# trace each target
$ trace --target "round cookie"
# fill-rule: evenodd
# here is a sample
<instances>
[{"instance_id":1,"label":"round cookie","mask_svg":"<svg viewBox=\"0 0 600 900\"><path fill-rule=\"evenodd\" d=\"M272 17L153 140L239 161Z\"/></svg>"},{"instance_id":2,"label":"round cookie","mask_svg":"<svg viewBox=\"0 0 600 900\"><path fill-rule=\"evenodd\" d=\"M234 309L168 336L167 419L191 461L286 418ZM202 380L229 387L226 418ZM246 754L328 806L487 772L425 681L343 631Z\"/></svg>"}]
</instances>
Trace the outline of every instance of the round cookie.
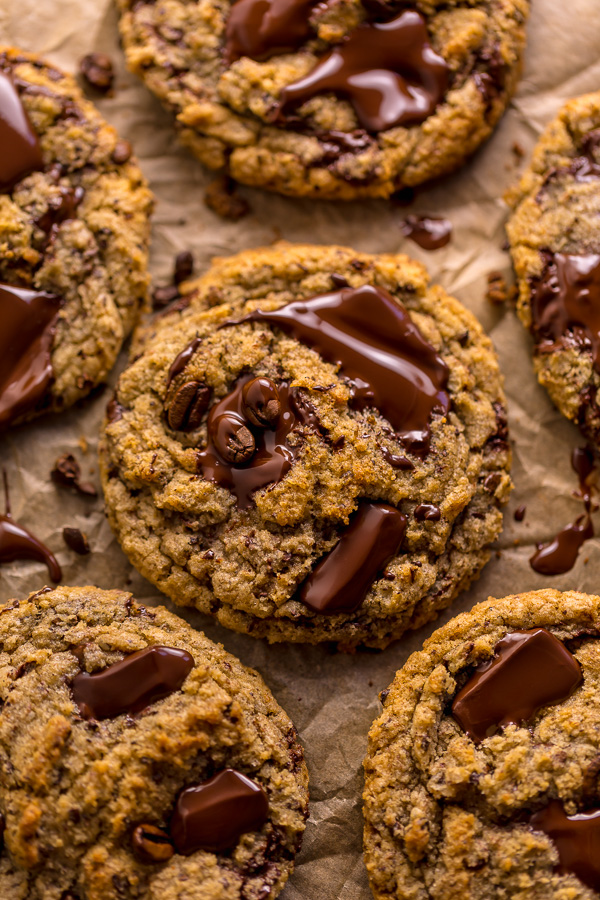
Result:
<instances>
[{"instance_id":1,"label":"round cookie","mask_svg":"<svg viewBox=\"0 0 600 900\"><path fill-rule=\"evenodd\" d=\"M534 152L531 164L518 186L507 197L513 211L506 227L519 288L517 313L534 340L533 359L538 378L559 410L578 425L585 436L597 443L600 438L600 406L596 398L600 382L600 214L600 95L600 91L568 102L545 130Z\"/></svg>"},{"instance_id":2,"label":"round cookie","mask_svg":"<svg viewBox=\"0 0 600 900\"><path fill-rule=\"evenodd\" d=\"M163 608L144 608L127 593L87 587L44 589L0 609L1 698L0 725L0 809L4 844L0 857L0 894L4 900L189 900L255 900L277 895L291 873L307 815L307 772L294 728L258 674Z\"/></svg>"},{"instance_id":3,"label":"round cookie","mask_svg":"<svg viewBox=\"0 0 600 900\"><path fill-rule=\"evenodd\" d=\"M600 719L600 597L548 589L482 602L435 632L397 674L389 690L382 692L383 710L371 728L365 768L365 858L373 893L377 900L411 897L415 900L501 900L593 900L600 890L600 870L597 851L600 829L597 735Z\"/></svg>"},{"instance_id":4,"label":"round cookie","mask_svg":"<svg viewBox=\"0 0 600 900\"><path fill-rule=\"evenodd\" d=\"M401 187L415 185L454 170L489 137L517 86L530 0L418 0L409 8L383 0L321 4L307 0L207 0L201 4L178 0L116 0L121 14L120 28L129 66L175 115L181 139L207 167L228 171L237 181L289 195L344 199L388 196Z\"/></svg>"},{"instance_id":5,"label":"round cookie","mask_svg":"<svg viewBox=\"0 0 600 900\"><path fill-rule=\"evenodd\" d=\"M31 418L47 410L62 410L87 394L107 376L146 299L148 286L147 257L152 197L127 142L120 139L81 92L73 79L37 57L11 48L0 48L0 309L4 326L0 340L0 429Z\"/></svg>"},{"instance_id":6,"label":"round cookie","mask_svg":"<svg viewBox=\"0 0 600 900\"><path fill-rule=\"evenodd\" d=\"M101 471L109 520L126 554L139 571L177 604L195 606L227 627L274 641L337 642L342 649L358 646L383 647L403 633L426 622L471 583L489 557L488 545L502 529L501 508L510 490L508 445L502 380L492 345L473 316L439 287L430 285L425 268L404 256L368 256L346 248L279 245L217 261L173 310L155 321L138 342L138 357L122 375L108 409L101 446ZM255 321L238 322L251 312Z\"/></svg>"}]
</instances>

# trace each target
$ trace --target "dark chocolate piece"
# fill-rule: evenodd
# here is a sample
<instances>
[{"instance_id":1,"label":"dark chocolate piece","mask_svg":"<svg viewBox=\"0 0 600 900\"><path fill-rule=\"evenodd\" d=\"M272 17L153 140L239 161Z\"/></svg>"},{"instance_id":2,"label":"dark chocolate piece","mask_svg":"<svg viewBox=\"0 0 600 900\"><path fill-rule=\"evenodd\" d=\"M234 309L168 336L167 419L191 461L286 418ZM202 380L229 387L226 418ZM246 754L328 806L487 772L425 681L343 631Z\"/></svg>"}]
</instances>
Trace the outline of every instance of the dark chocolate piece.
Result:
<instances>
[{"instance_id":1,"label":"dark chocolate piece","mask_svg":"<svg viewBox=\"0 0 600 900\"><path fill-rule=\"evenodd\" d=\"M3 472L3 476L5 496L5 514L0 516L0 564L13 562L19 560L32 560L43 562L47 567L51 580L56 583L60 582L62 575L62 571L55 557L47 547L27 529L15 522L11 515L8 483L6 472Z\"/></svg>"},{"instance_id":2,"label":"dark chocolate piece","mask_svg":"<svg viewBox=\"0 0 600 900\"><path fill-rule=\"evenodd\" d=\"M178 286L183 282L191 278L194 270L194 259L193 254L189 251L182 251L175 257L173 277L174 284Z\"/></svg>"},{"instance_id":3,"label":"dark chocolate piece","mask_svg":"<svg viewBox=\"0 0 600 900\"><path fill-rule=\"evenodd\" d=\"M132 837L132 844L135 855L142 862L148 864L154 864L166 862L173 856L175 851L168 834L164 830L152 825L142 824L135 827Z\"/></svg>"},{"instance_id":4,"label":"dark chocolate piece","mask_svg":"<svg viewBox=\"0 0 600 900\"><path fill-rule=\"evenodd\" d=\"M103 53L96 52L84 56L80 61L79 66L80 72L88 85L101 93L108 93L113 86L114 80L114 71L112 62L109 56Z\"/></svg>"},{"instance_id":5,"label":"dark chocolate piece","mask_svg":"<svg viewBox=\"0 0 600 900\"><path fill-rule=\"evenodd\" d=\"M314 69L301 79L283 88L280 98L280 109L284 111L291 106L297 106L319 94L334 92L350 100L362 127L371 132L378 132L395 127L419 124L432 114L443 98L448 86L448 67L444 59L435 52L429 43L425 19L416 10L406 10L391 21L361 25L317 63Z\"/></svg>"},{"instance_id":6,"label":"dark chocolate piece","mask_svg":"<svg viewBox=\"0 0 600 900\"><path fill-rule=\"evenodd\" d=\"M246 416L254 426L267 428L275 425L281 413L281 404L277 387L273 381L265 377L259 377L253 379L245 384L242 391L243 409Z\"/></svg>"},{"instance_id":7,"label":"dark chocolate piece","mask_svg":"<svg viewBox=\"0 0 600 900\"><path fill-rule=\"evenodd\" d=\"M529 821L532 828L548 835L555 846L559 857L558 874L573 874L594 891L600 891L600 808L595 808L589 811L571 816L566 816L561 800L552 800L546 807L532 815Z\"/></svg>"},{"instance_id":8,"label":"dark chocolate piece","mask_svg":"<svg viewBox=\"0 0 600 900\"><path fill-rule=\"evenodd\" d=\"M34 171L43 170L43 158L38 138L11 78L4 72L0 71L0 191L8 191L27 175Z\"/></svg>"},{"instance_id":9,"label":"dark chocolate piece","mask_svg":"<svg viewBox=\"0 0 600 900\"><path fill-rule=\"evenodd\" d=\"M170 367L167 379L167 389L172 382L185 368L188 364L201 343L201 338L195 338L177 355Z\"/></svg>"},{"instance_id":10,"label":"dark chocolate piece","mask_svg":"<svg viewBox=\"0 0 600 900\"><path fill-rule=\"evenodd\" d=\"M350 613L358 609L376 578L397 554L405 535L407 518L394 507L379 503L363 502L347 527L341 532L339 542L317 565L300 589L298 598L310 609L320 614Z\"/></svg>"},{"instance_id":11,"label":"dark chocolate piece","mask_svg":"<svg viewBox=\"0 0 600 900\"><path fill-rule=\"evenodd\" d=\"M514 517L515 521L520 522L524 520L526 512L526 505L520 505L515 509L514 513Z\"/></svg>"},{"instance_id":12,"label":"dark chocolate piece","mask_svg":"<svg viewBox=\"0 0 600 900\"><path fill-rule=\"evenodd\" d=\"M93 498L97 497L97 490L90 482L81 482L81 470L79 464L73 455L66 453L57 459L50 474L53 481L58 485L64 487L72 487L80 494Z\"/></svg>"},{"instance_id":13,"label":"dark chocolate piece","mask_svg":"<svg viewBox=\"0 0 600 900\"><path fill-rule=\"evenodd\" d=\"M475 743L479 743L507 724L521 724L528 721L543 707L557 704L569 698L583 680L579 663L560 641L544 628L511 632L496 645L494 658L477 667L473 675L456 696L452 705L452 713L460 725Z\"/></svg>"},{"instance_id":14,"label":"dark chocolate piece","mask_svg":"<svg viewBox=\"0 0 600 900\"><path fill-rule=\"evenodd\" d=\"M63 538L67 546L76 553L83 556L87 555L91 552L87 536L77 528L71 527L65 527L63 530Z\"/></svg>"},{"instance_id":15,"label":"dark chocolate piece","mask_svg":"<svg viewBox=\"0 0 600 900\"><path fill-rule=\"evenodd\" d=\"M0 429L18 417L41 407L45 399L53 376L50 355L57 317L61 302L58 297L37 291L0 284L0 316L2 323L0 334Z\"/></svg>"},{"instance_id":16,"label":"dark chocolate piece","mask_svg":"<svg viewBox=\"0 0 600 900\"><path fill-rule=\"evenodd\" d=\"M100 719L113 718L122 714L136 715L152 704L180 689L194 665L194 660L187 651L161 646L154 646L129 655L119 662L91 675L84 671L76 675L72 683L73 697L82 717L86 719Z\"/></svg>"},{"instance_id":17,"label":"dark chocolate piece","mask_svg":"<svg viewBox=\"0 0 600 900\"><path fill-rule=\"evenodd\" d=\"M418 505L415 509L414 513L416 521L439 521L441 517L441 510L435 505L427 503L423 503Z\"/></svg>"},{"instance_id":18,"label":"dark chocolate piece","mask_svg":"<svg viewBox=\"0 0 600 900\"><path fill-rule=\"evenodd\" d=\"M85 194L84 189L80 186L75 188L65 187L60 187L58 195L49 200L48 208L40 217L36 219L36 225L43 230L46 234L50 236L54 228L66 221L76 217L77 209Z\"/></svg>"},{"instance_id":19,"label":"dark chocolate piece","mask_svg":"<svg viewBox=\"0 0 600 900\"><path fill-rule=\"evenodd\" d=\"M224 58L229 66L243 55L261 61L273 55L294 50L301 46L310 33L309 19L312 8L317 4L317 0L237 0L232 7L227 22Z\"/></svg>"},{"instance_id":20,"label":"dark chocolate piece","mask_svg":"<svg viewBox=\"0 0 600 900\"><path fill-rule=\"evenodd\" d=\"M202 784L185 789L179 794L170 827L171 838L179 854L188 855L200 849L218 853L231 849L245 832L259 831L269 816L269 803L266 793L260 785L234 769L229 768L220 772Z\"/></svg>"},{"instance_id":21,"label":"dark chocolate piece","mask_svg":"<svg viewBox=\"0 0 600 900\"><path fill-rule=\"evenodd\" d=\"M444 218L435 218L410 215L405 218L400 226L404 235L412 240L423 249L431 251L445 246L450 242L452 231L452 225L450 221Z\"/></svg>"},{"instance_id":22,"label":"dark chocolate piece","mask_svg":"<svg viewBox=\"0 0 600 900\"><path fill-rule=\"evenodd\" d=\"M237 222L248 214L251 210L250 206L246 199L237 192L237 182L225 173L220 173L213 178L206 189L204 196L205 205L222 218L228 221Z\"/></svg>"},{"instance_id":23,"label":"dark chocolate piece","mask_svg":"<svg viewBox=\"0 0 600 900\"><path fill-rule=\"evenodd\" d=\"M246 322L265 322L282 330L316 350L326 359L341 366L341 372L353 382L352 404L357 409L376 406L390 422L405 447L415 453L426 453L430 445L429 419L435 408L444 414L449 411L450 401L447 391L448 368L441 357L423 337L404 307L383 288L366 285L358 288L343 288L338 291L304 300L294 301L270 312L257 310L235 322L226 323L225 327Z\"/></svg>"}]
</instances>

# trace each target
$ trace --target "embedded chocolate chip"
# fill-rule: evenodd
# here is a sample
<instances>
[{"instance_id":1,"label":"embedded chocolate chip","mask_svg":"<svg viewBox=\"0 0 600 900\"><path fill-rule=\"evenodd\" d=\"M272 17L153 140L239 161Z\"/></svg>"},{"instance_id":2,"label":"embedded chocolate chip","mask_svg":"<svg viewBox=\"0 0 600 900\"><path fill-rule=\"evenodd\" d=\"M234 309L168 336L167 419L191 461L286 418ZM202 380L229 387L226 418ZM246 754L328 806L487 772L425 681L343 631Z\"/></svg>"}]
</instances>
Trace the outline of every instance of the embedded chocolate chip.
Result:
<instances>
[{"instance_id":1,"label":"embedded chocolate chip","mask_svg":"<svg viewBox=\"0 0 600 900\"><path fill-rule=\"evenodd\" d=\"M123 139L118 141L112 153L111 158L114 163L119 164L124 164L129 160L132 154L132 145L126 140Z\"/></svg>"},{"instance_id":2,"label":"embedded chocolate chip","mask_svg":"<svg viewBox=\"0 0 600 900\"><path fill-rule=\"evenodd\" d=\"M106 54L100 53L91 53L82 58L79 66L81 74L88 84L95 89L103 93L107 93L112 88L114 80L114 73L111 59Z\"/></svg>"},{"instance_id":3,"label":"embedded chocolate chip","mask_svg":"<svg viewBox=\"0 0 600 900\"><path fill-rule=\"evenodd\" d=\"M192 253L188 251L182 251L175 257L173 280L175 285L179 285L184 281L190 278L193 273L194 267L194 259Z\"/></svg>"},{"instance_id":4,"label":"embedded chocolate chip","mask_svg":"<svg viewBox=\"0 0 600 900\"><path fill-rule=\"evenodd\" d=\"M255 439L249 429L236 418L225 414L216 418L212 423L212 437L215 447L222 458L231 463L239 464L249 461L255 451Z\"/></svg>"},{"instance_id":5,"label":"embedded chocolate chip","mask_svg":"<svg viewBox=\"0 0 600 900\"><path fill-rule=\"evenodd\" d=\"M79 464L72 454L64 454L56 460L53 470L51 472L51 479L58 485L64 487L73 487L79 493L86 496L97 497L97 491L91 483L80 481L81 471Z\"/></svg>"},{"instance_id":6,"label":"embedded chocolate chip","mask_svg":"<svg viewBox=\"0 0 600 900\"><path fill-rule=\"evenodd\" d=\"M243 386L242 396L244 413L251 423L259 427L269 427L277 421L281 412L281 404L277 387L273 381L265 377L256 377Z\"/></svg>"},{"instance_id":7,"label":"embedded chocolate chip","mask_svg":"<svg viewBox=\"0 0 600 900\"><path fill-rule=\"evenodd\" d=\"M145 863L152 864L166 862L174 855L174 849L167 833L158 827L151 825L142 824L137 826L133 832L132 843L135 854L140 861Z\"/></svg>"},{"instance_id":8,"label":"embedded chocolate chip","mask_svg":"<svg viewBox=\"0 0 600 900\"><path fill-rule=\"evenodd\" d=\"M63 530L63 538L68 547L78 554L81 555L88 555L90 552L90 546L86 535L77 528L65 527Z\"/></svg>"},{"instance_id":9,"label":"embedded chocolate chip","mask_svg":"<svg viewBox=\"0 0 600 900\"><path fill-rule=\"evenodd\" d=\"M167 409L167 420L170 427L175 430L184 431L191 431L199 426L210 401L211 389L203 383L191 380L180 387L169 401Z\"/></svg>"}]
</instances>

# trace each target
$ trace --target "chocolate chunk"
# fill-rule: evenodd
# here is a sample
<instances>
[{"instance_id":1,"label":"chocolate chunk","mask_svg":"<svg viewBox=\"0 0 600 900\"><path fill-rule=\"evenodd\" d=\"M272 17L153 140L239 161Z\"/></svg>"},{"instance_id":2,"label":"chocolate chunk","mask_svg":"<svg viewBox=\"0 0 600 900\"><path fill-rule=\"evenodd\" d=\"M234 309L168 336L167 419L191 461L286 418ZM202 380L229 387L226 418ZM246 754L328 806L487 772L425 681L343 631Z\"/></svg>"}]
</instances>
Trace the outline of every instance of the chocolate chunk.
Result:
<instances>
[{"instance_id":1,"label":"chocolate chunk","mask_svg":"<svg viewBox=\"0 0 600 900\"><path fill-rule=\"evenodd\" d=\"M174 285L178 285L187 280L192 276L194 268L194 259L193 254L189 251L181 251L175 258L173 278Z\"/></svg>"},{"instance_id":2,"label":"chocolate chunk","mask_svg":"<svg viewBox=\"0 0 600 900\"><path fill-rule=\"evenodd\" d=\"M175 285L167 285L165 286L159 286L153 289L152 296L152 306L155 311L163 309L175 300L180 296L178 287Z\"/></svg>"},{"instance_id":3,"label":"chocolate chunk","mask_svg":"<svg viewBox=\"0 0 600 900\"><path fill-rule=\"evenodd\" d=\"M50 199L45 213L36 219L36 225L40 228L49 236L54 228L63 222L76 217L77 209L85 194L84 190L80 185L74 189L66 187L61 187L58 194Z\"/></svg>"},{"instance_id":4,"label":"chocolate chunk","mask_svg":"<svg viewBox=\"0 0 600 900\"><path fill-rule=\"evenodd\" d=\"M132 146L127 140L119 139L111 155L111 158L114 163L118 165L122 165L129 161L132 155Z\"/></svg>"},{"instance_id":5,"label":"chocolate chunk","mask_svg":"<svg viewBox=\"0 0 600 900\"><path fill-rule=\"evenodd\" d=\"M435 250L445 246L450 242L452 231L452 223L446 219L409 215L401 224L402 233L423 249L428 250Z\"/></svg>"},{"instance_id":6,"label":"chocolate chunk","mask_svg":"<svg viewBox=\"0 0 600 900\"><path fill-rule=\"evenodd\" d=\"M259 830L266 821L269 814L269 803L266 793L260 785L234 769L229 768L220 772L202 784L185 789L179 794L170 827L171 837L179 854L188 855L200 849L218 853L231 849L245 833Z\"/></svg>"},{"instance_id":7,"label":"chocolate chunk","mask_svg":"<svg viewBox=\"0 0 600 900\"><path fill-rule=\"evenodd\" d=\"M41 292L0 284L0 313L2 324L0 335L0 429L19 417L42 407L47 398L47 393L52 379L51 350L58 313L62 302L58 297Z\"/></svg>"},{"instance_id":8,"label":"chocolate chunk","mask_svg":"<svg viewBox=\"0 0 600 900\"><path fill-rule=\"evenodd\" d=\"M149 706L180 689L194 665L193 657L187 651L161 646L154 646L129 655L119 662L95 674L82 672L73 678L72 687L73 697L82 717L86 719L100 719L113 718L122 714L134 715L141 712Z\"/></svg>"},{"instance_id":9,"label":"chocolate chunk","mask_svg":"<svg viewBox=\"0 0 600 900\"><path fill-rule=\"evenodd\" d=\"M281 412L281 404L277 387L273 381L265 377L259 377L253 379L245 384L242 390L243 412L254 426L266 428L276 424Z\"/></svg>"},{"instance_id":10,"label":"chocolate chunk","mask_svg":"<svg viewBox=\"0 0 600 900\"><path fill-rule=\"evenodd\" d=\"M543 832L549 836L556 848L559 857L558 874L573 874L594 891L600 892L600 809L596 808L589 811L571 816L566 816L562 803L558 800L552 800L546 807L532 815L529 821L534 830Z\"/></svg>"},{"instance_id":11,"label":"chocolate chunk","mask_svg":"<svg viewBox=\"0 0 600 900\"><path fill-rule=\"evenodd\" d=\"M222 218L229 221L236 222L240 220L250 212L250 207L247 201L236 192L236 182L227 175L222 174L215 177L208 186L204 195L204 201L206 206Z\"/></svg>"},{"instance_id":12,"label":"chocolate chunk","mask_svg":"<svg viewBox=\"0 0 600 900\"><path fill-rule=\"evenodd\" d=\"M514 513L514 517L515 521L520 522L524 520L526 512L526 505L520 505L515 509Z\"/></svg>"},{"instance_id":13,"label":"chocolate chunk","mask_svg":"<svg viewBox=\"0 0 600 900\"><path fill-rule=\"evenodd\" d=\"M423 503L418 505L415 509L414 514L416 521L439 521L441 517L441 510L435 505L427 503Z\"/></svg>"},{"instance_id":14,"label":"chocolate chunk","mask_svg":"<svg viewBox=\"0 0 600 900\"><path fill-rule=\"evenodd\" d=\"M429 446L429 421L433 410L448 413L450 402L447 390L448 368L441 357L423 337L404 307L383 288L367 285L357 288L343 288L338 291L306 300L295 301L269 312L257 310L235 322L226 323L222 328L246 322L265 322L280 329L316 350L325 358L341 366L341 372L353 382L352 404L357 409L376 406L394 427L400 440L414 453L427 453Z\"/></svg>"},{"instance_id":15,"label":"chocolate chunk","mask_svg":"<svg viewBox=\"0 0 600 900\"><path fill-rule=\"evenodd\" d=\"M81 471L79 464L73 455L67 453L58 458L55 462L54 467L50 474L53 481L58 485L65 487L71 487L84 496L97 497L97 490L91 483L80 481Z\"/></svg>"},{"instance_id":16,"label":"chocolate chunk","mask_svg":"<svg viewBox=\"0 0 600 900\"><path fill-rule=\"evenodd\" d=\"M79 68L81 74L89 86L102 93L107 93L112 89L114 81L114 73L112 61L106 54L100 53L92 53L83 57L80 61Z\"/></svg>"},{"instance_id":17,"label":"chocolate chunk","mask_svg":"<svg viewBox=\"0 0 600 900\"><path fill-rule=\"evenodd\" d=\"M172 382L186 367L202 342L200 338L195 338L177 355L170 367L167 379L167 389Z\"/></svg>"},{"instance_id":18,"label":"chocolate chunk","mask_svg":"<svg viewBox=\"0 0 600 900\"><path fill-rule=\"evenodd\" d=\"M124 407L118 402L115 395L108 403L106 409L106 417L109 423L119 421L123 418Z\"/></svg>"},{"instance_id":19,"label":"chocolate chunk","mask_svg":"<svg viewBox=\"0 0 600 900\"><path fill-rule=\"evenodd\" d=\"M209 387L201 382L191 381L182 385L174 394L168 402L166 410L168 424L173 430L190 431L198 428L207 409L210 401L212 391Z\"/></svg>"},{"instance_id":20,"label":"chocolate chunk","mask_svg":"<svg viewBox=\"0 0 600 900\"><path fill-rule=\"evenodd\" d=\"M310 33L309 17L312 9L316 4L316 0L237 0L231 9L227 23L224 55L226 63L230 65L236 60L244 56L259 60L263 60L275 54L294 50L301 46Z\"/></svg>"},{"instance_id":21,"label":"chocolate chunk","mask_svg":"<svg viewBox=\"0 0 600 900\"><path fill-rule=\"evenodd\" d=\"M388 22L361 25L317 63L316 67L304 77L283 88L280 97L281 110L304 103L316 95L332 92L349 99L363 128L371 132L378 132L402 125L407 126L421 123L432 114L443 98L448 86L448 67L443 58L434 51L429 43L425 19L417 11L407 10Z\"/></svg>"},{"instance_id":22,"label":"chocolate chunk","mask_svg":"<svg viewBox=\"0 0 600 900\"><path fill-rule=\"evenodd\" d=\"M8 191L27 175L34 171L43 170L43 159L40 143L17 91L10 77L5 72L0 72L0 191Z\"/></svg>"},{"instance_id":23,"label":"chocolate chunk","mask_svg":"<svg viewBox=\"0 0 600 900\"><path fill-rule=\"evenodd\" d=\"M253 434L245 424L232 414L226 413L220 416L212 418L209 425L212 440L217 451L224 460L235 465L240 465L250 460L255 451L255 442Z\"/></svg>"},{"instance_id":24,"label":"chocolate chunk","mask_svg":"<svg viewBox=\"0 0 600 900\"><path fill-rule=\"evenodd\" d=\"M377 576L397 554L405 535L407 520L396 508L385 504L363 502L347 528L342 531L337 545L317 565L300 589L299 598L309 609L322 614L348 613L353 612L360 606Z\"/></svg>"},{"instance_id":25,"label":"chocolate chunk","mask_svg":"<svg viewBox=\"0 0 600 900\"><path fill-rule=\"evenodd\" d=\"M473 675L453 700L452 712L459 724L475 743L479 743L507 724L521 724L528 721L543 707L557 704L569 698L583 680L579 663L560 641L544 628L538 628L528 631L511 632L496 645L494 658L477 667Z\"/></svg>"},{"instance_id":26,"label":"chocolate chunk","mask_svg":"<svg viewBox=\"0 0 600 900\"><path fill-rule=\"evenodd\" d=\"M67 546L76 553L82 556L90 554L90 546L86 535L77 528L65 527L63 530L63 538Z\"/></svg>"},{"instance_id":27,"label":"chocolate chunk","mask_svg":"<svg viewBox=\"0 0 600 900\"><path fill-rule=\"evenodd\" d=\"M168 861L174 854L174 849L169 836L164 830L152 825L143 824L137 826L133 832L132 841L133 850L137 858L142 862L148 864L162 863Z\"/></svg>"}]
</instances>

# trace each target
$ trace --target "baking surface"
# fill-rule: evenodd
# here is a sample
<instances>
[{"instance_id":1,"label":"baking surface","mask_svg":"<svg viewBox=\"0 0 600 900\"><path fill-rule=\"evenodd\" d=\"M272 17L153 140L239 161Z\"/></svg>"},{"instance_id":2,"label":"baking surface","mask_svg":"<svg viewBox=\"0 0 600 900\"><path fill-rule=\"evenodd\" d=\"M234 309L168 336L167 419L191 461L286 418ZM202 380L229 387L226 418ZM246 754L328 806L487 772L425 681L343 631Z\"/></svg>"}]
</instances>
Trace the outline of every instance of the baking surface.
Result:
<instances>
[{"instance_id":1,"label":"baking surface","mask_svg":"<svg viewBox=\"0 0 600 900\"><path fill-rule=\"evenodd\" d=\"M83 54L99 50L110 54L117 72L115 96L96 101L106 118L131 142L157 199L150 266L156 284L169 283L175 253L192 249L199 274L214 257L279 240L345 244L367 252L405 252L424 262L432 276L476 314L494 341L506 379L515 487L497 549L476 585L439 618L440 623L484 598L549 586L600 592L600 539L585 543L574 571L552 579L534 573L528 561L536 542L549 539L583 510L572 494L578 483L569 463L571 450L584 442L575 428L554 411L544 391L536 383L529 355L529 339L511 310L492 306L485 298L488 272L499 271L510 277L510 259L502 248L507 210L501 198L527 162L538 134L567 98L600 88L600 20L596 0L533 0L525 67L518 94L493 138L459 174L421 192L412 207L402 210L383 200L345 204L292 200L242 188L253 212L236 224L224 222L204 206L203 194L212 177L178 143L168 115L138 81L127 73L118 43L116 14L109 0L0 0L0 41L41 54L71 72ZM295 872L281 900L367 900L371 897L362 861L361 768L369 726L381 707L377 695L436 625L410 635L382 653L336 654L324 647L272 646L223 630L195 612L176 611L260 672L296 725L305 748L311 779L311 815ZM98 431L109 389L61 417L43 419L0 438L0 463L9 477L13 516L47 542L62 564L65 584L95 584L102 588L127 587L141 601L153 605L166 601L127 563L104 518L101 497L92 501L55 486L48 476L58 455L71 451L81 461L84 476L99 486L96 457ZM448 217L455 228L449 246L428 254L402 235L399 224L408 213ZM0 601L21 597L47 583L46 569L39 563L20 562L0 567ZM61 535L65 525L87 532L93 554L81 558L66 548ZM523 523L514 522L513 510L523 503L528 508ZM78 444L83 436L90 447L85 455Z\"/></svg>"}]
</instances>

